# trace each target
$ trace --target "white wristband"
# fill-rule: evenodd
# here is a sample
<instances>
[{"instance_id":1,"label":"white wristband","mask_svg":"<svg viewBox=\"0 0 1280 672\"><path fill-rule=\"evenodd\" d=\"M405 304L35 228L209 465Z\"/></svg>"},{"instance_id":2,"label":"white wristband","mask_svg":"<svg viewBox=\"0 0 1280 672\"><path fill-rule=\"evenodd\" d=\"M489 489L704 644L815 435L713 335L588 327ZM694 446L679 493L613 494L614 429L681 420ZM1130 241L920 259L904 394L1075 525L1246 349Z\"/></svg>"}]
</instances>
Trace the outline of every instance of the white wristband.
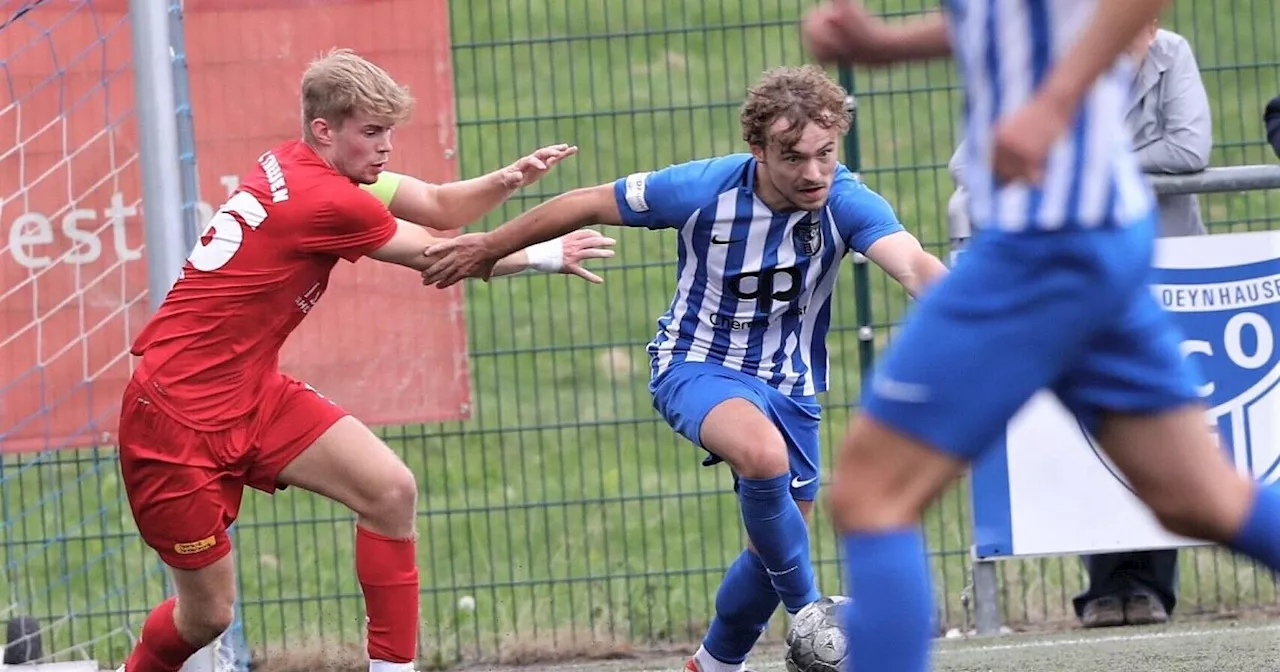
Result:
<instances>
[{"instance_id":1,"label":"white wristband","mask_svg":"<svg viewBox=\"0 0 1280 672\"><path fill-rule=\"evenodd\" d=\"M561 271L563 264L563 240L558 238L526 247L527 265L529 269L545 273L555 273Z\"/></svg>"}]
</instances>

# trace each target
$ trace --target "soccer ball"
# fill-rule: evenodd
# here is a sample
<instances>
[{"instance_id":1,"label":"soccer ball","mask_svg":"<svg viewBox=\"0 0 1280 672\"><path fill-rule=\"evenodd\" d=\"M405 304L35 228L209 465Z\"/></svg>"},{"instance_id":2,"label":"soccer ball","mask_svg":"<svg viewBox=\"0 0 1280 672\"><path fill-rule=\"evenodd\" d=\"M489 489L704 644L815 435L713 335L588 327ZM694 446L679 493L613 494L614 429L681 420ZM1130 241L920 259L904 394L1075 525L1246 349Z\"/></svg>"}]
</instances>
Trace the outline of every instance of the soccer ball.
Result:
<instances>
[{"instance_id":1,"label":"soccer ball","mask_svg":"<svg viewBox=\"0 0 1280 672\"><path fill-rule=\"evenodd\" d=\"M847 652L847 642L841 626L841 609L851 600L843 596L827 596L801 609L795 616L786 636L787 651L785 657L785 664L788 672L841 672Z\"/></svg>"}]
</instances>

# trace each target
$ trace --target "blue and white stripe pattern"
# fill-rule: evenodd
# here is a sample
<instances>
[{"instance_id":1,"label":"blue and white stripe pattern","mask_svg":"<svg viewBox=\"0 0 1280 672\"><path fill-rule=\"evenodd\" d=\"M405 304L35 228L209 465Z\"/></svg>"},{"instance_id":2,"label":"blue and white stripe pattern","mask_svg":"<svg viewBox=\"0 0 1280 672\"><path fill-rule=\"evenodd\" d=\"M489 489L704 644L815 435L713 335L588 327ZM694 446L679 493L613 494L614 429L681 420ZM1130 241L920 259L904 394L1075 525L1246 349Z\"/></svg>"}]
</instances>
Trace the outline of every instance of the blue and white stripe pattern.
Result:
<instances>
[{"instance_id":1,"label":"blue and white stripe pattern","mask_svg":"<svg viewBox=\"0 0 1280 672\"><path fill-rule=\"evenodd\" d=\"M1050 152L1043 181L1037 188L1024 184L996 185L990 166L995 123L1027 101L1086 26L1100 0L946 0L954 49L964 83L967 143L971 216L975 225L1008 231L1082 229L1126 225L1144 218L1155 203L1132 152L1123 119L1133 73L1128 57L1123 57L1095 82L1071 125Z\"/></svg>"},{"instance_id":2,"label":"blue and white stripe pattern","mask_svg":"<svg viewBox=\"0 0 1280 672\"><path fill-rule=\"evenodd\" d=\"M653 377L682 361L714 363L758 377L788 396L810 396L826 389L828 357L825 341L831 317L831 301L841 260L851 248L865 252L877 239L902 229L889 205L840 165L827 205L819 211L774 212L754 194L757 163L749 153L673 165L658 171L634 174L616 181L615 192L624 223L654 229L669 228L677 230L677 289L667 311L659 318L657 332L648 346Z\"/></svg>"}]
</instances>

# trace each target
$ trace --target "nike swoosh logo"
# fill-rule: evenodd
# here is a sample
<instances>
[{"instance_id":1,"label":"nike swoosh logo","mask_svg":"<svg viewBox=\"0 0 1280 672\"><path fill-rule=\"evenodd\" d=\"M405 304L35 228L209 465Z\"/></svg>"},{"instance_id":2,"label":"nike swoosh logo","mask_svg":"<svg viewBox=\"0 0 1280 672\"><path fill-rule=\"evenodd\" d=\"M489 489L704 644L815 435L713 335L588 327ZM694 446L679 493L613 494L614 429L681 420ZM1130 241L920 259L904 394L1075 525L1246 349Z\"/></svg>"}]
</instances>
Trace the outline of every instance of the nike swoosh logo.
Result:
<instances>
[{"instance_id":1,"label":"nike swoosh logo","mask_svg":"<svg viewBox=\"0 0 1280 672\"><path fill-rule=\"evenodd\" d=\"M791 488L798 489L803 487L817 480L817 477L802 480L797 477L792 480L791 484Z\"/></svg>"},{"instance_id":2,"label":"nike swoosh logo","mask_svg":"<svg viewBox=\"0 0 1280 672\"><path fill-rule=\"evenodd\" d=\"M739 239L721 239L717 236L713 234L711 241L714 244L729 244L734 242L738 242Z\"/></svg>"}]
</instances>

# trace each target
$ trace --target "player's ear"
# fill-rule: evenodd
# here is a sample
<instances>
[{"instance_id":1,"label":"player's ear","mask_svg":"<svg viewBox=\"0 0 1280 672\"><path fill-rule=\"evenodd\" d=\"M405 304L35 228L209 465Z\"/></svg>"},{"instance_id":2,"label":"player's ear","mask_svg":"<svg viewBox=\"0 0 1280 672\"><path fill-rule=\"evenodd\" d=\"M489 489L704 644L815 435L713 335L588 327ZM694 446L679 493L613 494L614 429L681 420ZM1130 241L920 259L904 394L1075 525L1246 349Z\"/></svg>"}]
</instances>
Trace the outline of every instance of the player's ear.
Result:
<instances>
[{"instance_id":1,"label":"player's ear","mask_svg":"<svg viewBox=\"0 0 1280 672\"><path fill-rule=\"evenodd\" d=\"M766 162L766 157L765 148L752 144L750 147L750 151L756 161L762 163Z\"/></svg>"},{"instance_id":2,"label":"player's ear","mask_svg":"<svg viewBox=\"0 0 1280 672\"><path fill-rule=\"evenodd\" d=\"M330 122L323 118L315 118L310 121L309 124L312 135L320 145L326 145L332 144L333 139L333 135L336 130Z\"/></svg>"}]
</instances>

